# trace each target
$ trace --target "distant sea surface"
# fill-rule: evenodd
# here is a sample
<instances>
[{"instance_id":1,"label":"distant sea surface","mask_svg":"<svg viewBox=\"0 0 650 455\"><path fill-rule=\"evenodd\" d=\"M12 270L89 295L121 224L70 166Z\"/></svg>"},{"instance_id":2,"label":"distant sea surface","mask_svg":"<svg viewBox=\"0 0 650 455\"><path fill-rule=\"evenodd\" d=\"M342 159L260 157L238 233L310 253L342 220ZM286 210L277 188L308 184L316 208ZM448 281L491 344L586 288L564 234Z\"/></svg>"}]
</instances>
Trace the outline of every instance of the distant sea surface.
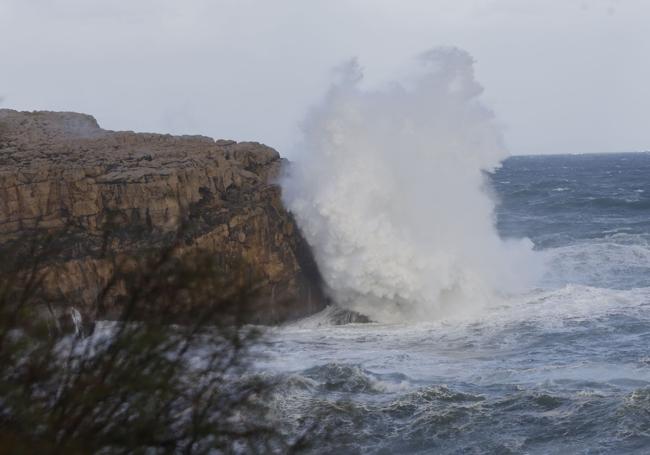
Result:
<instances>
[{"instance_id":1,"label":"distant sea surface","mask_svg":"<svg viewBox=\"0 0 650 455\"><path fill-rule=\"evenodd\" d=\"M650 454L650 153L629 154L511 157L490 178L498 199L497 226L502 238L529 238L548 263L545 274L536 288L502 300L471 319L438 321L424 324L367 324L331 325L326 313L274 330L259 369L282 378L283 390L277 400L277 413L290 425L299 426L304 418L316 419L310 439L317 441L308 453L447 454Z\"/></svg>"}]
</instances>

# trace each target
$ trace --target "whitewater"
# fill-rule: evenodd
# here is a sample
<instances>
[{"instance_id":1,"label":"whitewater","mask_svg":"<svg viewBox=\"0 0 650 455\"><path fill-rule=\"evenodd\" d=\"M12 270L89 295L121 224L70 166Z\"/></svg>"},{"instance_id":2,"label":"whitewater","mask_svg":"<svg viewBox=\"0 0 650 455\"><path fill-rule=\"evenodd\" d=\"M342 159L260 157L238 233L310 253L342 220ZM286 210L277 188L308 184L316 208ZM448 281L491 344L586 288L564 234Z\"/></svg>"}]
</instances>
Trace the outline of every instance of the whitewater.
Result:
<instances>
[{"instance_id":1,"label":"whitewater","mask_svg":"<svg viewBox=\"0 0 650 455\"><path fill-rule=\"evenodd\" d=\"M487 304L470 316L447 315L433 321L336 325L331 310L273 331L258 368L281 379L284 389L278 398L277 413L291 425L317 415L316 444L310 453L527 454L647 454L650 446L650 211L650 153L602 155L511 157L489 177L497 197L497 228L502 238L527 236L548 264L535 286Z\"/></svg>"},{"instance_id":2,"label":"whitewater","mask_svg":"<svg viewBox=\"0 0 650 455\"><path fill-rule=\"evenodd\" d=\"M283 195L286 205L294 214L303 233L313 250L329 294L340 306L363 313L377 321L434 320L445 314L473 311L490 300L526 287L541 270L541 259L537 258L528 239L501 239L494 225L494 201L487 192L485 171L493 171L508 154L493 114L479 101L483 89L474 78L473 59L465 51L455 48L438 48L422 54L408 76L371 90L363 86L363 72L354 60L340 69L340 81L331 88L323 101L313 109L303 125L303 140L283 184Z\"/></svg>"},{"instance_id":3,"label":"whitewater","mask_svg":"<svg viewBox=\"0 0 650 455\"><path fill-rule=\"evenodd\" d=\"M338 309L330 308L318 315L272 330L256 368L279 379L282 388L274 403L276 415L290 429L315 419L310 453L525 454L650 453L650 153L507 157L495 118L480 102L480 88L474 80L471 58L462 51L446 49L426 54L423 69L412 80L371 91L363 88L357 66L348 66L343 77L306 121L304 146L311 154L286 177L285 198L313 247L331 297L342 307L368 315L376 322L339 325Z\"/></svg>"}]
</instances>

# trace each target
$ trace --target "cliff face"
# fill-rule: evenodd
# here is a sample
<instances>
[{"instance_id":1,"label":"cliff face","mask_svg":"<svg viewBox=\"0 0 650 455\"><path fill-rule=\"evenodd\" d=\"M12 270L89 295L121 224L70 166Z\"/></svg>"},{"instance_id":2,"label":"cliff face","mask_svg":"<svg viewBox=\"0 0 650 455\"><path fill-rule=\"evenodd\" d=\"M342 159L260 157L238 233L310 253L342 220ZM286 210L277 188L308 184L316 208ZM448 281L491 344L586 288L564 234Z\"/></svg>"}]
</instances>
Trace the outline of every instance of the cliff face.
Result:
<instances>
[{"instance_id":1,"label":"cliff face","mask_svg":"<svg viewBox=\"0 0 650 455\"><path fill-rule=\"evenodd\" d=\"M48 279L48 287L80 308L91 318L103 316L91 313L92 303L111 273L111 264L100 257L103 230L109 221L114 228L112 249L130 256L164 245L180 225L188 224L182 238L187 248L199 248L219 256L225 263L241 261L249 265L260 279L263 312L253 319L266 322L276 322L311 314L323 308L325 303L315 262L292 217L282 206L279 187L272 182L279 174L283 161L275 150L257 143L238 143L197 136L176 136L102 130L92 116L72 113L35 112L31 113L0 109L0 245L10 243L30 230L60 233L64 246Z\"/></svg>"}]
</instances>

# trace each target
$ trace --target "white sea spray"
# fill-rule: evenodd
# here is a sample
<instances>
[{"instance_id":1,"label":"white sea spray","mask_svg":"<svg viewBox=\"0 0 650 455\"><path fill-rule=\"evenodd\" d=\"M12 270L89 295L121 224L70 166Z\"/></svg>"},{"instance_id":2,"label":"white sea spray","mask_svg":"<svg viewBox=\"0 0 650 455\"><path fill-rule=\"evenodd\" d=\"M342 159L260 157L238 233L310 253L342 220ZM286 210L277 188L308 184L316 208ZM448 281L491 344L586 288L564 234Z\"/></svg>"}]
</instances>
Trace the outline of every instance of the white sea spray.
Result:
<instances>
[{"instance_id":1,"label":"white sea spray","mask_svg":"<svg viewBox=\"0 0 650 455\"><path fill-rule=\"evenodd\" d=\"M495 229L494 213L495 203L489 193L485 172L495 169L508 154L493 113L479 101L483 89L474 79L473 58L458 48L437 48L420 57L421 68L405 83L394 82L379 91L362 88L362 74L356 62L351 62L341 69L341 80L332 87L320 105L313 109L303 125L304 135L297 158L283 182L285 203L293 213L312 248L330 294L339 305L365 314L378 321L435 319L447 314L468 312L500 294L518 291L536 278L542 268L529 240L503 241Z\"/></svg>"}]
</instances>

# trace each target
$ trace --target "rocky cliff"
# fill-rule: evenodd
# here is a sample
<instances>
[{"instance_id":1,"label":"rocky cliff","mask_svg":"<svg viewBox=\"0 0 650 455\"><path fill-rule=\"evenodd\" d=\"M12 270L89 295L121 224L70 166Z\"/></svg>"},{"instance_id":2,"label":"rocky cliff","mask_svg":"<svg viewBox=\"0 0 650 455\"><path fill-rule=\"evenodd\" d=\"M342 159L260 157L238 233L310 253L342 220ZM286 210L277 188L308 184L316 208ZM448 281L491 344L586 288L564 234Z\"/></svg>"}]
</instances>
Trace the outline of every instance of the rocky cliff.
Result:
<instances>
[{"instance_id":1,"label":"rocky cliff","mask_svg":"<svg viewBox=\"0 0 650 455\"><path fill-rule=\"evenodd\" d=\"M176 136L102 130L92 116L74 113L0 111L0 245L7 245L29 232L52 232L63 237L63 245L47 282L48 287L90 317L104 317L93 313L91 305L111 273L111 264L101 257L102 233L109 220L114 232L112 247L122 254L133 255L165 245L180 225L185 225L183 240L186 247L209 251L225 262L244 262L260 280L262 304L255 321L276 322L311 314L323 308L325 303L315 262L292 217L282 206L279 186L274 183L284 162L275 150L257 143L216 140L200 136Z\"/></svg>"}]
</instances>

